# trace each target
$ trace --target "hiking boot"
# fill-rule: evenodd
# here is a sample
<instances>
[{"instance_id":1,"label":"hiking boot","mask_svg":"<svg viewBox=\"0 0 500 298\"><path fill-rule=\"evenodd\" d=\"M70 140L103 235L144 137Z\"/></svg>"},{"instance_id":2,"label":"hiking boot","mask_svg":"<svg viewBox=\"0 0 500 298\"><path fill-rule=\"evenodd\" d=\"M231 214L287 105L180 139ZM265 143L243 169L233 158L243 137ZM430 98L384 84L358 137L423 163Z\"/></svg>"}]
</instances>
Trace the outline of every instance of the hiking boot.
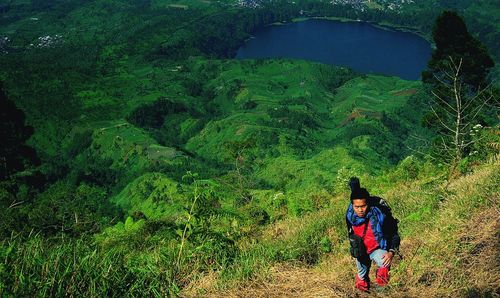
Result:
<instances>
[{"instance_id":1,"label":"hiking boot","mask_svg":"<svg viewBox=\"0 0 500 298\"><path fill-rule=\"evenodd\" d=\"M355 287L359 290L363 292L367 292L369 289L369 281L360 278L359 275L356 275L355 283Z\"/></svg>"},{"instance_id":2,"label":"hiking boot","mask_svg":"<svg viewBox=\"0 0 500 298\"><path fill-rule=\"evenodd\" d=\"M389 269L386 267L381 267L380 269L379 267L376 273L376 281L378 285L382 287L387 285L389 280Z\"/></svg>"}]
</instances>

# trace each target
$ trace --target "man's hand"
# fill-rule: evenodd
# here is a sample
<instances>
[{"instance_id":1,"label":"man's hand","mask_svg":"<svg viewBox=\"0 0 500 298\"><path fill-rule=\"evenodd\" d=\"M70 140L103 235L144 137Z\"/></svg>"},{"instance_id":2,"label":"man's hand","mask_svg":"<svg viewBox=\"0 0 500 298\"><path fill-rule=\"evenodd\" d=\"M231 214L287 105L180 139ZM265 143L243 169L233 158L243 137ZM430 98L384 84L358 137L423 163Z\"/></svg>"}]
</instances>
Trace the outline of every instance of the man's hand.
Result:
<instances>
[{"instance_id":1,"label":"man's hand","mask_svg":"<svg viewBox=\"0 0 500 298\"><path fill-rule=\"evenodd\" d=\"M389 267L391 265L394 255L395 254L391 251L388 251L382 258L384 268L385 267Z\"/></svg>"}]
</instances>

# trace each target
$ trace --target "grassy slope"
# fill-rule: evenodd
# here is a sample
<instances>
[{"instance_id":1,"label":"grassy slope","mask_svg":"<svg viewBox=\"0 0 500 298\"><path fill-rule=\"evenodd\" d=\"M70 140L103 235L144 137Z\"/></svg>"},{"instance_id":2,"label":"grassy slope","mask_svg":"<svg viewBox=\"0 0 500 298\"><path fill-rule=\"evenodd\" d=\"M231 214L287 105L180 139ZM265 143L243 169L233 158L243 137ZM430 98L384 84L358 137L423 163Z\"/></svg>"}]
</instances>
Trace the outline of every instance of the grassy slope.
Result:
<instances>
[{"instance_id":1,"label":"grassy slope","mask_svg":"<svg viewBox=\"0 0 500 298\"><path fill-rule=\"evenodd\" d=\"M400 231L403 241L400 249L405 259L397 259L392 269L392 279L389 286L379 296L399 297L403 295L410 297L462 297L494 295L498 290L498 264L495 260L498 250L497 241L498 237L497 208L498 200L499 166L498 162L483 165L475 169L473 173L455 180L446 189L442 180L423 176L413 181L392 183L382 194L392 206L396 217L400 219ZM211 297L223 295L229 297L315 297L319 296L352 297L355 293L354 285L355 264L348 254L343 217L346 204L345 195L334 198L331 206L303 217L276 222L265 229L256 241L264 248L260 253L261 260L254 265L258 268L252 278L236 275L241 279L227 281L223 275L210 273L194 282L181 294L186 297L200 296ZM285 247L289 250L300 249L304 237L315 232L324 234L332 243L332 251L322 255L316 265L308 266L303 263L273 262L266 259L267 252ZM246 249L256 250L255 246Z\"/></svg>"}]
</instances>

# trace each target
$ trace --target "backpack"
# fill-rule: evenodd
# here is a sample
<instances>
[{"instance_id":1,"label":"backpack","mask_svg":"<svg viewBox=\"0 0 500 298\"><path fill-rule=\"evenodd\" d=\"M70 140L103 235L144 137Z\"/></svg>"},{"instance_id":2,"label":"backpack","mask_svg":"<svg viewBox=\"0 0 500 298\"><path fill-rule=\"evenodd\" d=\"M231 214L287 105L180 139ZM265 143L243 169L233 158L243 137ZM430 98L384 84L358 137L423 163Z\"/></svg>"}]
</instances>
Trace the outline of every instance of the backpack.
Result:
<instances>
[{"instance_id":1,"label":"backpack","mask_svg":"<svg viewBox=\"0 0 500 298\"><path fill-rule=\"evenodd\" d=\"M392 213L392 210L386 201L382 198L375 196L370 196L369 200L368 198L368 203L370 206L374 206L378 208L386 217L386 219L384 225L387 230L385 231L389 233L389 234L393 234L398 232L398 226L399 220L394 217Z\"/></svg>"},{"instance_id":2,"label":"backpack","mask_svg":"<svg viewBox=\"0 0 500 298\"><path fill-rule=\"evenodd\" d=\"M400 221L393 217L392 212L392 210L386 201L382 198L375 196L370 196L370 197L367 201L368 205L377 207L380 210L386 215L386 219L388 219L396 222L396 225Z\"/></svg>"}]
</instances>

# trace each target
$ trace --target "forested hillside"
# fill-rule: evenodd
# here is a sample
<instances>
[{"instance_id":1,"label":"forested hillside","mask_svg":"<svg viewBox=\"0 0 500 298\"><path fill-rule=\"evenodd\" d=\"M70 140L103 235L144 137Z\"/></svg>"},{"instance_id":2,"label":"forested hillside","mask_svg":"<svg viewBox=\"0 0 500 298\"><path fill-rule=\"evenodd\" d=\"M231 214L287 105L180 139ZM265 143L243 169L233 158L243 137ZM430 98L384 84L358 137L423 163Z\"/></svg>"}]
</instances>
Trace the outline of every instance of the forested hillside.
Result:
<instances>
[{"instance_id":1,"label":"forested hillside","mask_svg":"<svg viewBox=\"0 0 500 298\"><path fill-rule=\"evenodd\" d=\"M0 93L2 149L0 155L0 296L322 296L353 296L351 280L355 270L348 253L344 216L348 202L348 177L358 176L371 193L385 197L400 220L405 258L397 262L387 295L492 296L498 294L497 232L499 168L498 91L497 87L499 6L493 1L370 1L319 1L77 0L26 1L15 0L0 2ZM296 21L312 17L369 21L418 33L433 41L437 48L422 81L406 81L395 77L361 74L344 67L287 59L263 60L233 60L237 50L255 30L274 23ZM433 94L453 98L460 95L472 110L455 131L463 137L448 140L448 123L455 119ZM468 26L442 43L434 21L444 8L456 9ZM463 92L440 85L441 70L459 60L456 81L463 82ZM453 155L449 146L460 151L460 155ZM304 286L296 286L299 280L307 280ZM469 228L484 225L481 231Z\"/></svg>"}]
</instances>

